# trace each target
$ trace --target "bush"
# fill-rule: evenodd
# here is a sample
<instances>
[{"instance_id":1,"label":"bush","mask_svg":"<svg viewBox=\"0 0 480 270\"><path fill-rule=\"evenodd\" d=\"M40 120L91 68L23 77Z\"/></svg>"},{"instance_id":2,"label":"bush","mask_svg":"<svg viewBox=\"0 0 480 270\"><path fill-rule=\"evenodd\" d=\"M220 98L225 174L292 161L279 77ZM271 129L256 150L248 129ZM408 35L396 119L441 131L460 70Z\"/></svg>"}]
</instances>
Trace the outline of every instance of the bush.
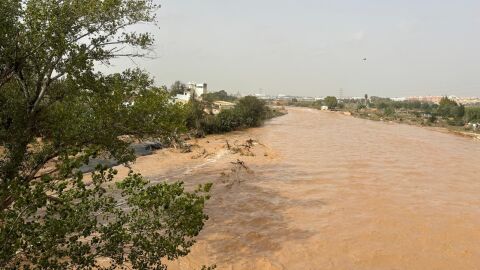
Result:
<instances>
[{"instance_id":1,"label":"bush","mask_svg":"<svg viewBox=\"0 0 480 270\"><path fill-rule=\"evenodd\" d=\"M453 126L463 126L464 124L464 122L462 118L452 118L454 119L449 119L447 120L447 124Z\"/></svg>"},{"instance_id":2,"label":"bush","mask_svg":"<svg viewBox=\"0 0 480 270\"><path fill-rule=\"evenodd\" d=\"M469 107L465 108L465 121L468 122L480 122L480 107Z\"/></svg>"},{"instance_id":3,"label":"bush","mask_svg":"<svg viewBox=\"0 0 480 270\"><path fill-rule=\"evenodd\" d=\"M234 109L238 115L237 115L240 119L244 127L256 127L261 125L266 118L268 109L264 101L258 99L258 98L252 96L248 96L240 99L238 103Z\"/></svg>"},{"instance_id":4,"label":"bush","mask_svg":"<svg viewBox=\"0 0 480 270\"><path fill-rule=\"evenodd\" d=\"M363 104L357 104L357 106L356 110L358 111L359 110L366 109L366 106Z\"/></svg>"},{"instance_id":5,"label":"bush","mask_svg":"<svg viewBox=\"0 0 480 270\"><path fill-rule=\"evenodd\" d=\"M445 118L453 117L455 118L459 118L463 117L465 113L465 109L463 105L459 104L453 100L452 100L447 97L445 97L441 99L438 109L438 113Z\"/></svg>"},{"instance_id":6,"label":"bush","mask_svg":"<svg viewBox=\"0 0 480 270\"><path fill-rule=\"evenodd\" d=\"M263 124L266 119L274 117L277 114L269 109L264 102L252 96L248 96L239 100L236 106L232 109L222 111L217 115L207 115L200 109L200 105L195 105L196 101L192 101L189 107L189 116L187 119L187 125L198 134L211 134L228 132L242 128L257 127Z\"/></svg>"},{"instance_id":7,"label":"bush","mask_svg":"<svg viewBox=\"0 0 480 270\"><path fill-rule=\"evenodd\" d=\"M208 102L219 101L228 101L232 102L236 100L236 97L228 94L225 90L221 90L221 91L209 93L202 95L202 99Z\"/></svg>"},{"instance_id":8,"label":"bush","mask_svg":"<svg viewBox=\"0 0 480 270\"><path fill-rule=\"evenodd\" d=\"M387 116L393 116L395 114L395 110L391 107L387 106L384 110L384 115Z\"/></svg>"},{"instance_id":9,"label":"bush","mask_svg":"<svg viewBox=\"0 0 480 270\"><path fill-rule=\"evenodd\" d=\"M329 109L333 109L337 107L338 103L337 98L333 96L328 96L324 98L324 102L326 106L328 106Z\"/></svg>"}]
</instances>

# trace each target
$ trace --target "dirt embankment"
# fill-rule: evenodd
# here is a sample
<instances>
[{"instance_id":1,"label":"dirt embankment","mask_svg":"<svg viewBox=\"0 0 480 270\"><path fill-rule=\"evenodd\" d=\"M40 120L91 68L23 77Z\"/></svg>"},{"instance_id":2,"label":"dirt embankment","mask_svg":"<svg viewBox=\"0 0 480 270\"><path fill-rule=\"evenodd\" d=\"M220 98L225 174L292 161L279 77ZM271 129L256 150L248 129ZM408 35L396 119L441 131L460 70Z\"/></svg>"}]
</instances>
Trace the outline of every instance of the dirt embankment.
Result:
<instances>
[{"instance_id":1,"label":"dirt embankment","mask_svg":"<svg viewBox=\"0 0 480 270\"><path fill-rule=\"evenodd\" d=\"M138 157L131 167L134 171L142 174L153 182L160 181L171 181L178 180L185 181L186 185L201 183L201 179L193 180L191 179L201 173L201 178L205 178L205 174L209 176L207 180L216 184L226 185L235 179L234 174L239 171L250 172L249 163L259 164L273 162L277 156L276 152L254 137L251 132L241 131L237 131L226 134L216 135L209 135L208 137L199 139L192 139L187 141L187 149L183 148L168 148L159 150L150 155ZM117 166L116 168L119 172L117 176L118 180L124 177L128 174L129 169L123 166Z\"/></svg>"}]
</instances>

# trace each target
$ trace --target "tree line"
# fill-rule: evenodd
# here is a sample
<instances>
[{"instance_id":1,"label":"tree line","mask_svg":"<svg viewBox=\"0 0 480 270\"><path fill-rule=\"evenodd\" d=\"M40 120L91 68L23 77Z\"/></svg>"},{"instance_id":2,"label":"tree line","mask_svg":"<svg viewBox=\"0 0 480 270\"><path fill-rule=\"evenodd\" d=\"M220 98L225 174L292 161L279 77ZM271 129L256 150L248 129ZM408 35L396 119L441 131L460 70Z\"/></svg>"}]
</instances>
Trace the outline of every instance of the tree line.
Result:
<instances>
[{"instance_id":1,"label":"tree line","mask_svg":"<svg viewBox=\"0 0 480 270\"><path fill-rule=\"evenodd\" d=\"M377 110L377 114L380 113L385 117L394 117L399 113L404 113L411 114L415 116L425 116L432 123L442 119L450 125L461 126L470 123L476 123L480 122L480 106L466 106L446 97L442 97L438 105L432 102L424 102L417 100L395 101L389 98L373 97L362 99L345 99L339 100L333 96L328 96L321 100L310 102L298 101L294 100L290 105L301 106L305 106L319 108L322 106L326 106L330 109L346 110L352 112L361 112L366 109Z\"/></svg>"}]
</instances>

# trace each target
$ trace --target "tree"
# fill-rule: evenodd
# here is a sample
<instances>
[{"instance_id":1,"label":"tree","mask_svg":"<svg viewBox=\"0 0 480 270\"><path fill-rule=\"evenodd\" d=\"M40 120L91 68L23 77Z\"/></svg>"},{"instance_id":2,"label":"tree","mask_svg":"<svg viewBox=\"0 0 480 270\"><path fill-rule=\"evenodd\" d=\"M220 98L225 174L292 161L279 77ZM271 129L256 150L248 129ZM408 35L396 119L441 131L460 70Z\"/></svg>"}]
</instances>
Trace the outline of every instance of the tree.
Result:
<instances>
[{"instance_id":1,"label":"tree","mask_svg":"<svg viewBox=\"0 0 480 270\"><path fill-rule=\"evenodd\" d=\"M335 109L338 104L337 98L333 96L328 96L324 98L324 102L326 106L328 106L329 109Z\"/></svg>"},{"instance_id":2,"label":"tree","mask_svg":"<svg viewBox=\"0 0 480 270\"><path fill-rule=\"evenodd\" d=\"M188 90L185 84L179 81L176 81L170 88L170 93L172 96L176 96L178 94L183 94L188 91Z\"/></svg>"},{"instance_id":3,"label":"tree","mask_svg":"<svg viewBox=\"0 0 480 270\"><path fill-rule=\"evenodd\" d=\"M129 176L121 181L113 181L117 171L99 166L88 178L78 168L94 157L113 158L126 165L136 159L129 145L132 141L151 138L167 141L185 128L185 108L170 103L168 94L160 88L155 87L148 75L139 70L128 70L120 74L105 75L95 70L95 65L119 56L142 57L153 41L149 34L128 31L131 25L141 22L154 22L154 12L157 7L149 0L80 1L20 0L5 0L0 3L0 258L0 269L110 269L114 268L165 269L161 259L173 259L187 254L207 217L202 211L211 185L200 186L195 192L186 192L182 183L149 184L141 175L130 172ZM120 49L129 46L134 49L127 51Z\"/></svg>"},{"instance_id":4,"label":"tree","mask_svg":"<svg viewBox=\"0 0 480 270\"><path fill-rule=\"evenodd\" d=\"M476 123L480 122L480 107L467 107L465 113L465 118L466 122L476 122Z\"/></svg>"},{"instance_id":5,"label":"tree","mask_svg":"<svg viewBox=\"0 0 480 270\"><path fill-rule=\"evenodd\" d=\"M447 97L443 97L439 102L438 113L442 116L446 118L450 117L459 118L463 117L465 113L465 109L463 105L459 105L458 103L453 100L452 100Z\"/></svg>"},{"instance_id":6,"label":"tree","mask_svg":"<svg viewBox=\"0 0 480 270\"><path fill-rule=\"evenodd\" d=\"M204 104L200 101L193 97L192 96L190 100L186 105L187 112L186 123L187 127L189 130L194 132L195 136L199 137L203 137L205 134L201 124L202 119L205 117Z\"/></svg>"},{"instance_id":7,"label":"tree","mask_svg":"<svg viewBox=\"0 0 480 270\"><path fill-rule=\"evenodd\" d=\"M240 99L234 109L238 114L236 114L240 116L242 125L246 127L255 127L259 126L263 123L266 118L268 109L265 102L253 96L247 96Z\"/></svg>"},{"instance_id":8,"label":"tree","mask_svg":"<svg viewBox=\"0 0 480 270\"><path fill-rule=\"evenodd\" d=\"M395 111L392 107L388 106L384 108L384 115L387 116L394 116L395 112Z\"/></svg>"},{"instance_id":9,"label":"tree","mask_svg":"<svg viewBox=\"0 0 480 270\"><path fill-rule=\"evenodd\" d=\"M217 92L213 92L202 95L202 99L205 101L211 102L216 101L235 101L236 99L236 97L229 95L225 90L221 90Z\"/></svg>"}]
</instances>

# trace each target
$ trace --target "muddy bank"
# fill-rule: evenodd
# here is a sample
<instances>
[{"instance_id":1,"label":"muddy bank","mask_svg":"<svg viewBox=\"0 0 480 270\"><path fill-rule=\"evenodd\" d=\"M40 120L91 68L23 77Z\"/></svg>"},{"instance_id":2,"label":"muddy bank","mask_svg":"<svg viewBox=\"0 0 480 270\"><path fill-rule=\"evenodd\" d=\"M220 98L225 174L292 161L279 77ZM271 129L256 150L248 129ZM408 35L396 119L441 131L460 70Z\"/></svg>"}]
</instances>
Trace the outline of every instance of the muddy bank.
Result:
<instances>
[{"instance_id":1,"label":"muddy bank","mask_svg":"<svg viewBox=\"0 0 480 270\"><path fill-rule=\"evenodd\" d=\"M217 264L219 269L474 269L480 265L480 185L478 167L480 163L480 144L468 138L446 134L408 125L390 125L311 109L289 109L289 114L268 122L265 127L223 135L218 135L199 140L191 153L181 154L172 149L166 149L138 159L133 168L154 181L165 179L181 180L192 186L205 181L213 182L215 186L206 210L210 217L190 255L172 263L169 269L198 269L203 265ZM228 149L227 143L243 147L250 138L256 143L246 152ZM243 161L248 170L237 164L237 160Z\"/></svg>"}]
</instances>

